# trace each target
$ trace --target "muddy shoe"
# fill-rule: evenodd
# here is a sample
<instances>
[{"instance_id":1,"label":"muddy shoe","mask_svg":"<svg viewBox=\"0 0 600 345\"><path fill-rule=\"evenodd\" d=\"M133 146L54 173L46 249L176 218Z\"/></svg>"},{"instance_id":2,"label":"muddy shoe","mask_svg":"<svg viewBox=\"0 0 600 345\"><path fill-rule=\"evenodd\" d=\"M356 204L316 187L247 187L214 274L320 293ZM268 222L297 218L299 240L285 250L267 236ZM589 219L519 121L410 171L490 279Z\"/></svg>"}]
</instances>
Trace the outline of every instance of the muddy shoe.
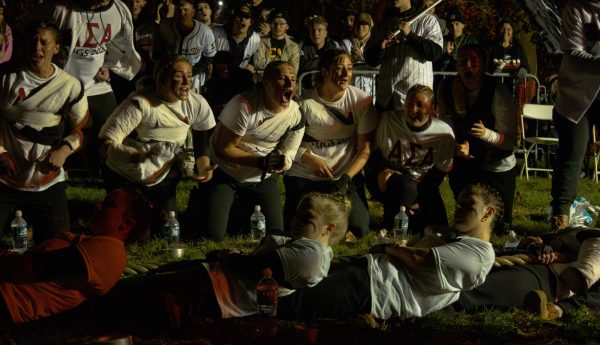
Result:
<instances>
[{"instance_id":1,"label":"muddy shoe","mask_svg":"<svg viewBox=\"0 0 600 345\"><path fill-rule=\"evenodd\" d=\"M556 216L553 216L551 222L551 231L554 232L558 232L563 230L569 226L569 219L568 215L560 215Z\"/></svg>"},{"instance_id":2,"label":"muddy shoe","mask_svg":"<svg viewBox=\"0 0 600 345\"><path fill-rule=\"evenodd\" d=\"M553 303L548 301L548 298L545 292L541 290L533 290L526 294L523 305L524 309L538 316L544 320L555 320L560 318L560 312Z\"/></svg>"}]
</instances>

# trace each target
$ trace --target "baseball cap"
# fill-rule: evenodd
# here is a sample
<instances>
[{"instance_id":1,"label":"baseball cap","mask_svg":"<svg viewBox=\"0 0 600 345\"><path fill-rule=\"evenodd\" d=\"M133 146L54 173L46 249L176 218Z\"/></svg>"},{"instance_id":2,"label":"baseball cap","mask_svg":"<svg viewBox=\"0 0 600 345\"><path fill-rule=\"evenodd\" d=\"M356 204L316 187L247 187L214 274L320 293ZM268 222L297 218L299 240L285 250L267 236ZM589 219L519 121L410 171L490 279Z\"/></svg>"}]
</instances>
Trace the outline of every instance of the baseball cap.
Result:
<instances>
[{"instance_id":1,"label":"baseball cap","mask_svg":"<svg viewBox=\"0 0 600 345\"><path fill-rule=\"evenodd\" d=\"M270 13L268 19L269 23L272 23L275 19L279 18L283 19L287 22L289 22L289 19L287 11L284 9L278 8L274 8Z\"/></svg>"},{"instance_id":2,"label":"baseball cap","mask_svg":"<svg viewBox=\"0 0 600 345\"><path fill-rule=\"evenodd\" d=\"M252 17L252 12L249 6L248 6L244 4L239 6L238 6L233 13L235 17L250 18Z\"/></svg>"},{"instance_id":3,"label":"baseball cap","mask_svg":"<svg viewBox=\"0 0 600 345\"><path fill-rule=\"evenodd\" d=\"M363 12L359 14L356 20L356 22L360 23L361 22L365 23L371 26L373 26L374 25L372 17L367 13Z\"/></svg>"},{"instance_id":4,"label":"baseball cap","mask_svg":"<svg viewBox=\"0 0 600 345\"><path fill-rule=\"evenodd\" d=\"M453 10L448 13L447 22L451 23L454 22L459 22L464 24L465 23L464 18L461 13L457 10Z\"/></svg>"}]
</instances>

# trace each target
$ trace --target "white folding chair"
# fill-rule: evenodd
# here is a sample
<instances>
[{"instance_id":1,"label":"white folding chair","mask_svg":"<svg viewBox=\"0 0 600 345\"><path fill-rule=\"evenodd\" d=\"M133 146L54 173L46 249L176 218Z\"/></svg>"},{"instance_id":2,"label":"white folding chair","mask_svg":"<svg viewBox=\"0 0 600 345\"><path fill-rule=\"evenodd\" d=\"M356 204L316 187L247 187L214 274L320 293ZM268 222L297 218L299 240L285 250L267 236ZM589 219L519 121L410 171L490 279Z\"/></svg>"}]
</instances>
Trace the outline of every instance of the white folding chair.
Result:
<instances>
[{"instance_id":1,"label":"white folding chair","mask_svg":"<svg viewBox=\"0 0 600 345\"><path fill-rule=\"evenodd\" d=\"M593 167L593 181L597 183L599 182L599 177L600 172L599 172L598 168L600 161L600 140L598 137L598 127L595 125L593 125L592 130L592 141L589 148L590 152L593 156L594 160Z\"/></svg>"},{"instance_id":2,"label":"white folding chair","mask_svg":"<svg viewBox=\"0 0 600 345\"><path fill-rule=\"evenodd\" d=\"M534 167L529 167L528 160L530 154L534 153L537 158L538 145L555 146L559 143L558 138L545 136L539 136L539 128L544 121L548 122L552 122L552 113L553 105L525 104L523 110L521 118L522 146L524 154L524 163L521 172L521 177L524 170L528 180L529 176L529 171L536 171L551 172L554 170L550 168ZM535 136L527 136L525 124L525 119L535 120Z\"/></svg>"}]
</instances>

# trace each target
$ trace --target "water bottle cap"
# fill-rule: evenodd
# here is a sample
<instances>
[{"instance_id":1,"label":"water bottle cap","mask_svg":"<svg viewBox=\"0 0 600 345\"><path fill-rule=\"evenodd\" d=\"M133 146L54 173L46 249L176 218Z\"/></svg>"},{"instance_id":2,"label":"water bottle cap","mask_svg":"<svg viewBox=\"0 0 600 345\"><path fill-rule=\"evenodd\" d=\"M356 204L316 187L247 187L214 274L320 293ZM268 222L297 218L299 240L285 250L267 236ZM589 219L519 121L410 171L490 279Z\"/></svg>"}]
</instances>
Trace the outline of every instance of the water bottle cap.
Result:
<instances>
[{"instance_id":1,"label":"water bottle cap","mask_svg":"<svg viewBox=\"0 0 600 345\"><path fill-rule=\"evenodd\" d=\"M170 218L174 218L176 216L175 211L169 211L168 215Z\"/></svg>"},{"instance_id":2,"label":"water bottle cap","mask_svg":"<svg viewBox=\"0 0 600 345\"><path fill-rule=\"evenodd\" d=\"M261 206L259 205L255 205L254 210L256 212L260 212L261 210Z\"/></svg>"},{"instance_id":3,"label":"water bottle cap","mask_svg":"<svg viewBox=\"0 0 600 345\"><path fill-rule=\"evenodd\" d=\"M401 212L405 212L406 211L406 207L404 206L400 206L400 210Z\"/></svg>"},{"instance_id":4,"label":"water bottle cap","mask_svg":"<svg viewBox=\"0 0 600 345\"><path fill-rule=\"evenodd\" d=\"M270 268L266 268L262 271L265 278L271 278L272 276L272 270Z\"/></svg>"},{"instance_id":5,"label":"water bottle cap","mask_svg":"<svg viewBox=\"0 0 600 345\"><path fill-rule=\"evenodd\" d=\"M15 216L18 217L22 217L22 211L20 210L16 210L15 212Z\"/></svg>"}]
</instances>

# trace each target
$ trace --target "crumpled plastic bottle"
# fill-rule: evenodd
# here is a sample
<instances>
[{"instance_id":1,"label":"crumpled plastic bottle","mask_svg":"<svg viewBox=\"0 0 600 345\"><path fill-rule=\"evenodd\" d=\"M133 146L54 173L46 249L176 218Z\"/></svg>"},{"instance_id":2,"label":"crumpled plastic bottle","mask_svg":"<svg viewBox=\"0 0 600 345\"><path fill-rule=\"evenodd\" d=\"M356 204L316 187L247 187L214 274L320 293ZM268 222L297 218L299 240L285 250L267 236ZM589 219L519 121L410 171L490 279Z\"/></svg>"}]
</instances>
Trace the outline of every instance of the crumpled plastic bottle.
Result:
<instances>
[{"instance_id":1,"label":"crumpled plastic bottle","mask_svg":"<svg viewBox=\"0 0 600 345\"><path fill-rule=\"evenodd\" d=\"M593 223L593 219L587 209L591 209L595 210L595 207L590 204L584 197L580 196L573 202L570 208L570 212L569 223L572 226L589 226Z\"/></svg>"}]
</instances>

